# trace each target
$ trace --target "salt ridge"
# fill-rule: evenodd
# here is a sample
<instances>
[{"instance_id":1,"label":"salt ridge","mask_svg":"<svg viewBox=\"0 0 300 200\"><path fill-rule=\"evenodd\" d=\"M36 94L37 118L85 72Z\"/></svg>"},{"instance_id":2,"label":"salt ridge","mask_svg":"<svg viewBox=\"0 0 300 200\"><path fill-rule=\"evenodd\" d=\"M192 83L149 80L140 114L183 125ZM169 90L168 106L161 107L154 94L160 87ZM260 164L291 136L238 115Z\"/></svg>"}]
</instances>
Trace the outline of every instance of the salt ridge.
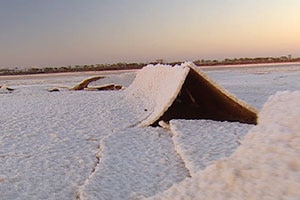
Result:
<instances>
[{"instance_id":1,"label":"salt ridge","mask_svg":"<svg viewBox=\"0 0 300 200\"><path fill-rule=\"evenodd\" d=\"M299 158L300 152L299 146L300 140L300 126L299 122L300 116L300 91L290 92L285 92L280 92L270 98L263 107L259 115L258 125L252 129L246 136L241 145L232 156L215 162L204 170L197 173L192 178L188 178L180 183L175 185L163 193L148 199L234 199L298 199L300 196L300 162Z\"/></svg>"}]
</instances>

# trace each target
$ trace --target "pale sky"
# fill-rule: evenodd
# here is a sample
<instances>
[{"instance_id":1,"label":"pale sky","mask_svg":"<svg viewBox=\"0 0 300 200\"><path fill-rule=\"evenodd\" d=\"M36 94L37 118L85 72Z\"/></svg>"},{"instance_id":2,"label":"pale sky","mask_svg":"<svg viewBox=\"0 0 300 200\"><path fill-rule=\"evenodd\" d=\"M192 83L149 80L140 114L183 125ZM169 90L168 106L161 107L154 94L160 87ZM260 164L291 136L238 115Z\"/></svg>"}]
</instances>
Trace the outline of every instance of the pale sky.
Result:
<instances>
[{"instance_id":1,"label":"pale sky","mask_svg":"<svg viewBox=\"0 0 300 200\"><path fill-rule=\"evenodd\" d=\"M279 56L291 54L295 57L300 57L300 0L253 0L249 1L237 0L88 0L0 0L0 67L39 66L65 66L69 65L126 62L146 62L161 59L168 61L191 61L199 59L217 59L247 57Z\"/></svg>"}]
</instances>

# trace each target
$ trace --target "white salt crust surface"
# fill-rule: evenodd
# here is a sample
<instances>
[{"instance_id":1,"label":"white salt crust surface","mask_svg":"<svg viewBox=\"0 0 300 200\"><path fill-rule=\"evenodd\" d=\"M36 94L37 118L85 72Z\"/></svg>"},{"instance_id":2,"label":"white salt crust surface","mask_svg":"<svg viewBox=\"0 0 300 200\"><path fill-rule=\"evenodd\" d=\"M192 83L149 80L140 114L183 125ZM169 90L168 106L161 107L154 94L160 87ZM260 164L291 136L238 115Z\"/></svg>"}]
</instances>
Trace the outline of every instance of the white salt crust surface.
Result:
<instances>
[{"instance_id":1,"label":"white salt crust surface","mask_svg":"<svg viewBox=\"0 0 300 200\"><path fill-rule=\"evenodd\" d=\"M161 194L148 199L249 199L300 199L300 159L299 161L300 150L299 146L300 140L300 126L299 122L300 116L300 91L295 92L279 92L275 95L271 97L263 107L259 115L258 125L249 132L233 155L217 162L209 166L204 170L199 172L193 176L173 186L169 189Z\"/></svg>"},{"instance_id":2,"label":"white salt crust surface","mask_svg":"<svg viewBox=\"0 0 300 200\"><path fill-rule=\"evenodd\" d=\"M130 101L140 102L140 104L144 106L143 110L147 110L149 114L143 119L141 121L138 125L143 127L150 125L160 118L163 114L171 105L176 98L182 86L189 71L189 68L183 65L179 66L177 65L173 67L165 65L148 65L138 72L135 79L126 91L127 95L127 100ZM159 68L159 70L156 69Z\"/></svg>"},{"instance_id":3,"label":"white salt crust surface","mask_svg":"<svg viewBox=\"0 0 300 200\"><path fill-rule=\"evenodd\" d=\"M192 176L199 171L203 169L214 161L218 160L222 158L230 156L239 145L241 141L249 130L255 126L236 122L229 123L227 122L222 122L207 120L171 120L170 125L171 131L173 134L172 138L177 152L184 160L189 171Z\"/></svg>"},{"instance_id":4,"label":"white salt crust surface","mask_svg":"<svg viewBox=\"0 0 300 200\"><path fill-rule=\"evenodd\" d=\"M126 95L128 101L138 101L141 106L145 108L140 111L147 111L148 115L146 115L146 118L142 119L138 126L144 127L152 124L160 118L168 109L172 104L177 97L180 92L181 88L185 81L190 70L191 69L198 71L199 75L200 76L210 82L224 94L222 95L229 97L234 101L242 106L251 110L256 111L248 105L236 98L227 91L220 87L211 80L203 73L192 63L187 62L180 65L175 65L173 68L172 66L157 64L159 65L149 65L138 71L135 79L131 85L126 89L127 97Z\"/></svg>"},{"instance_id":5,"label":"white salt crust surface","mask_svg":"<svg viewBox=\"0 0 300 200\"><path fill-rule=\"evenodd\" d=\"M79 190L80 199L128 199L140 196L152 196L169 188L175 182L179 182L189 175L188 171L180 158L175 152L172 140L167 132L160 128L154 128L148 127L143 129L139 128L132 128L125 130L120 130L101 141L100 146L100 163L93 175L85 183Z\"/></svg>"},{"instance_id":6,"label":"white salt crust surface","mask_svg":"<svg viewBox=\"0 0 300 200\"><path fill-rule=\"evenodd\" d=\"M111 83L116 84L122 85L125 88L129 87L131 83L132 83L135 78L135 76L136 74L131 72L131 73L126 72L128 73L118 74L114 74L106 76L102 79L97 80L97 81L92 82L87 86L99 86Z\"/></svg>"},{"instance_id":7,"label":"white salt crust surface","mask_svg":"<svg viewBox=\"0 0 300 200\"><path fill-rule=\"evenodd\" d=\"M263 104L267 101L268 97L274 94L278 91L282 91L287 90L292 91L299 90L300 86L299 82L300 80L300 64L287 64L285 65L266 66L244 67L234 67L227 69L214 68L210 69L209 68L205 69L205 73L213 80L236 96L240 99L255 107L256 109L260 110Z\"/></svg>"},{"instance_id":8,"label":"white salt crust surface","mask_svg":"<svg viewBox=\"0 0 300 200\"><path fill-rule=\"evenodd\" d=\"M116 108L109 103L112 98L118 101L118 97L112 93L107 93L100 95L96 93L71 92L59 93L49 93L38 88L34 88L34 90L25 89L9 95L1 96L0 143L0 193L2 199L74 199L76 191L89 175L97 162L96 155L98 151L99 141L105 136L111 133L114 126L109 111ZM107 113L100 112L107 109Z\"/></svg>"},{"instance_id":9,"label":"white salt crust surface","mask_svg":"<svg viewBox=\"0 0 300 200\"><path fill-rule=\"evenodd\" d=\"M92 179L95 185L87 184L87 190L93 189L96 193L103 186L106 192L102 199L106 199L112 195L118 199L125 199L135 191L140 194L147 196L156 194L153 192L167 189L173 183L181 180L189 174L183 163L173 148L172 141L166 130L149 128L139 129L129 128L139 120L143 114L132 112L132 102L124 101L124 92L103 92L65 91L57 93L48 93L45 86L39 87L34 85L25 87L19 86L16 92L1 96L1 110L0 141L1 145L0 152L0 189L1 197L5 199L75 199L81 192L87 196L79 198L96 199L90 194L85 192L85 186L93 176L98 177L98 171L110 171L113 163L119 163L119 170L125 172L121 174L115 170L115 176L109 176L110 182L97 182L98 179ZM102 158L113 162L105 162L100 170L95 171L98 167L98 155L104 143L111 140L115 140L109 143L109 151L104 151ZM129 186L121 190L114 190L114 186L121 182ZM119 151L122 148L129 149L126 156ZM124 165L124 157L130 158L128 166ZM137 173L141 167L145 169L138 177ZM150 148L137 145L145 142ZM125 133L119 136L118 132ZM150 172L144 174L145 170ZM134 106L138 106L137 102Z\"/></svg>"},{"instance_id":10,"label":"white salt crust surface","mask_svg":"<svg viewBox=\"0 0 300 200\"><path fill-rule=\"evenodd\" d=\"M83 194L93 199L92 195L102 188L96 188L97 180L93 176L101 176L97 173L101 166L101 159L107 159L102 170L106 170L110 162L109 155L116 154L118 167L127 162L127 158L123 157L121 153L117 153L118 149L108 147L112 145L120 147L123 139L126 146L130 137L136 145L139 139L138 132L142 135L141 142L147 138L143 133L153 133L157 129L139 129L132 126L147 116L147 111L141 112L144 104L134 100L130 101L126 100L124 91L104 91L98 92L76 91L64 91L56 93L48 93L47 89L61 85L72 86L91 76L103 75L97 72L91 74L69 75L71 74L43 76L27 76L14 78L10 77L0 77L0 85L6 84L8 87L16 89L13 93L0 93L0 189L1 199L75 199L77 194ZM211 70L206 70L210 78L251 105L260 108L270 95L279 90L300 90L300 66L294 66L258 68ZM120 191L129 195L133 198L143 195L147 197L153 193L156 178L148 176L146 182L141 174L139 181L144 188L140 188L138 192L131 191L135 186L130 173L123 173L124 176L120 176L110 182L111 188L121 180L132 186ZM165 151L167 158L174 158L177 165L179 177L188 170L177 159L179 155L175 150L175 145L173 150L169 149ZM187 127L177 127L178 132L184 133L189 125L191 133L197 132L199 128L194 120L195 126L190 125L186 120ZM153 146L168 144L170 140L166 141L158 139L154 136L149 139L154 142ZM101 144L106 148L107 156L102 156L99 163L97 156L101 153ZM167 164L155 169L151 162L146 170L150 171L173 165ZM135 155L143 155L147 153L140 154L132 145L132 150L128 151ZM118 191L110 189L105 193L117 195ZM169 132L158 128L158 133L163 132L164 139ZM197 167L197 159L202 157L195 154L195 162L189 161ZM147 184L148 180L153 186L151 190L147 191ZM120 75L120 83L127 80ZM93 192L90 196L87 191L92 188ZM278 111L285 116L285 109ZM124 134L118 142L118 134ZM155 153L149 159L155 160ZM174 177L170 173L164 177ZM145 159L134 156L136 160ZM223 148L228 149L225 142ZM173 174L175 168L170 168ZM185 148L183 141L180 145ZM119 79L115 75L112 79ZM203 125L203 120L198 123ZM173 179L175 184L178 179ZM139 161L137 165L135 169L139 167ZM184 159L188 159L187 155Z\"/></svg>"}]
</instances>

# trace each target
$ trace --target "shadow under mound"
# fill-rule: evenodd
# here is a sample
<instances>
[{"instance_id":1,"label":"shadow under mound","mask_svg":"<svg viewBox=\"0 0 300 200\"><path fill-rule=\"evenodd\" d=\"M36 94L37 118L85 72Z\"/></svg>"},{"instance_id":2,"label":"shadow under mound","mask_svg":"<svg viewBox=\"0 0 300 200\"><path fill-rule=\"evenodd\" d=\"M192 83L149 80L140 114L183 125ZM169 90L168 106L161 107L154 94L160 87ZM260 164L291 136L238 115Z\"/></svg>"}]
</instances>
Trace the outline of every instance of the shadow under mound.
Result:
<instances>
[{"instance_id":1,"label":"shadow under mound","mask_svg":"<svg viewBox=\"0 0 300 200\"><path fill-rule=\"evenodd\" d=\"M240 102L232 96L228 94L222 89L218 87L211 81L192 67L191 67L189 72L181 89L177 97L170 107L167 110L157 121L152 124L152 126L157 126L159 121L169 121L172 119L208 119L218 121L223 121L238 122L250 124L257 124L257 115L255 111L249 108L241 102Z\"/></svg>"}]
</instances>

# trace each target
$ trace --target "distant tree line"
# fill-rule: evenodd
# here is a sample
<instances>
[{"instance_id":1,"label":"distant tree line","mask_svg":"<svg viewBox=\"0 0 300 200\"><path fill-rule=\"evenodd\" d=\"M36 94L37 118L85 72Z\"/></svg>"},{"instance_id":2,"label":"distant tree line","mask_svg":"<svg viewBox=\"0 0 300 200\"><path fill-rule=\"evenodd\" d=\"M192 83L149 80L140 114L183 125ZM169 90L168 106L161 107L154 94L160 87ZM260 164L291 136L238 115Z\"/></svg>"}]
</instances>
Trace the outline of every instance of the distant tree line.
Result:
<instances>
[{"instance_id":1,"label":"distant tree line","mask_svg":"<svg viewBox=\"0 0 300 200\"><path fill-rule=\"evenodd\" d=\"M117 63L115 64L102 64L84 65L66 66L68 67L63 66L59 67L42 67L40 68L36 67L32 67L25 69L23 69L19 70L18 68L12 69L7 68L1 69L0 70L0 75L16 75L23 74L21 75L32 74L51 73L72 72L96 71L113 70L137 69L139 69L146 65L143 63Z\"/></svg>"},{"instance_id":2,"label":"distant tree line","mask_svg":"<svg viewBox=\"0 0 300 200\"><path fill-rule=\"evenodd\" d=\"M247 58L237 58L231 59L227 58L221 61L215 60L198 60L194 61L195 64L199 66L205 66L224 65L231 65L250 64L271 63L276 63L295 62L300 62L300 57L298 58L292 58L291 54L287 56L275 57L265 57Z\"/></svg>"},{"instance_id":3,"label":"distant tree line","mask_svg":"<svg viewBox=\"0 0 300 200\"><path fill-rule=\"evenodd\" d=\"M173 66L177 64L181 64L181 61L173 62L166 62L165 63L163 59L159 59L155 61L148 63L126 63L104 64L82 65L54 67L43 67L39 68L37 67L33 67L25 69L17 69L19 68L10 69L8 68L0 69L0 75L18 75L33 74L50 73L73 72L95 71L114 70L140 69L148 64L159 64L159 63L172 65ZM289 56L273 57L268 57L246 58L235 58L231 59L227 58L221 61L215 60L197 60L193 63L198 66L205 66L228 65L252 64L267 63L273 63L296 62L300 62L300 58L292 58L290 54Z\"/></svg>"}]
</instances>

